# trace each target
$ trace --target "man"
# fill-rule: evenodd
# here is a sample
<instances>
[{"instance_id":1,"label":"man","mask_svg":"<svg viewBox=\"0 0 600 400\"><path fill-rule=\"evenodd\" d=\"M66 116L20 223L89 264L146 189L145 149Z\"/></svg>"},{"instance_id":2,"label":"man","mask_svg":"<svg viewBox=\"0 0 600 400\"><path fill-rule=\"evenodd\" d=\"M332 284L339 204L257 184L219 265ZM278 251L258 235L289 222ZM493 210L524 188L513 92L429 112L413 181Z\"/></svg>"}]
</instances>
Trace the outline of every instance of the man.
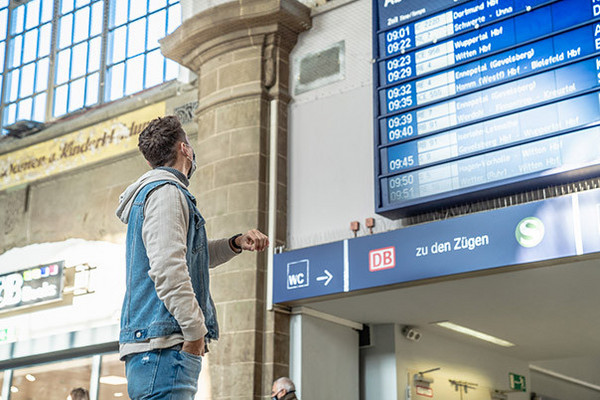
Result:
<instances>
[{"instance_id":1,"label":"man","mask_svg":"<svg viewBox=\"0 0 600 400\"><path fill-rule=\"evenodd\" d=\"M196 169L195 154L178 119L172 115L154 120L140 133L138 147L152 169L127 188L120 198L117 216L128 225L126 244L126 291L121 315L120 356L126 363L129 398L134 399L171 399L192 400L196 392L202 359L210 340L216 340L219 334L215 307L209 291L209 269L227 261L243 251L263 251L268 245L268 238L258 230L215 241L207 241L204 220L196 206L196 200L187 189L189 179Z\"/></svg>"},{"instance_id":2,"label":"man","mask_svg":"<svg viewBox=\"0 0 600 400\"><path fill-rule=\"evenodd\" d=\"M78 387L80 388L75 388L71 390L70 394L67 397L68 400L88 400L90 399L88 390L82 387Z\"/></svg>"},{"instance_id":3,"label":"man","mask_svg":"<svg viewBox=\"0 0 600 400\"><path fill-rule=\"evenodd\" d=\"M272 388L271 395L272 400L297 400L295 393L295 386L291 379L287 377L281 377L273 382Z\"/></svg>"}]
</instances>

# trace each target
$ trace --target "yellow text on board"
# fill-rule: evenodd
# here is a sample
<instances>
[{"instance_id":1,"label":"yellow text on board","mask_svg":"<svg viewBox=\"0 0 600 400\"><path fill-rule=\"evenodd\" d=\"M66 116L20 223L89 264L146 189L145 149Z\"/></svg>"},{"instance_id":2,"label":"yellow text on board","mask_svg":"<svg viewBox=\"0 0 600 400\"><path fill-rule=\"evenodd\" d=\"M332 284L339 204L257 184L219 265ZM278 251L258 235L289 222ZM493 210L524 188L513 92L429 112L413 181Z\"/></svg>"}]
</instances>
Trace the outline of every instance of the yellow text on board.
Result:
<instances>
[{"instance_id":1,"label":"yellow text on board","mask_svg":"<svg viewBox=\"0 0 600 400\"><path fill-rule=\"evenodd\" d=\"M137 148L138 136L153 118L165 115L165 103L161 102L117 117L83 129L0 156L0 191L12 187L31 182L86 165L105 160L128 152Z\"/></svg>"}]
</instances>

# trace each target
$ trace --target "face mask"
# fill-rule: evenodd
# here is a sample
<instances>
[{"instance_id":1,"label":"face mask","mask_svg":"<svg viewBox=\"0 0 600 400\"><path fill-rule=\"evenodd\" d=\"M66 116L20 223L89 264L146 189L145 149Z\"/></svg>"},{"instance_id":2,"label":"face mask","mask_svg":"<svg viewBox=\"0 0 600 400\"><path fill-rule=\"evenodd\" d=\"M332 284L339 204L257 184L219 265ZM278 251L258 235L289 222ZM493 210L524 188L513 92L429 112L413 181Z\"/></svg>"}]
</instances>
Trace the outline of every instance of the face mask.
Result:
<instances>
[{"instance_id":1,"label":"face mask","mask_svg":"<svg viewBox=\"0 0 600 400\"><path fill-rule=\"evenodd\" d=\"M190 179L193 174L196 170L197 166L195 154L195 153L192 149L193 153L193 157L191 160L188 158L192 163L192 167L191 165L189 172L188 170L187 178ZM191 146L190 147L191 149Z\"/></svg>"}]
</instances>

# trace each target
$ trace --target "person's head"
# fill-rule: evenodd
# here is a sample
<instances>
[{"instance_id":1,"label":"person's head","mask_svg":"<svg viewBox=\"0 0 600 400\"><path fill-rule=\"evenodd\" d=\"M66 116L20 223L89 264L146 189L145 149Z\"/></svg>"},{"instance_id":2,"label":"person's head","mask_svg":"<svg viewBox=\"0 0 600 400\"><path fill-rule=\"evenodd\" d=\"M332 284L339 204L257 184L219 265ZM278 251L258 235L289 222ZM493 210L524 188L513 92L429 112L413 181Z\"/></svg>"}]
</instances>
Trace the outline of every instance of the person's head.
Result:
<instances>
[{"instance_id":1,"label":"person's head","mask_svg":"<svg viewBox=\"0 0 600 400\"><path fill-rule=\"evenodd\" d=\"M164 116L166 117L153 119L144 130L140 134L138 144L139 149L152 168L164 166L182 169L184 174L191 176L190 172L194 163L195 154L189 143L187 136L176 116Z\"/></svg>"},{"instance_id":2,"label":"person's head","mask_svg":"<svg viewBox=\"0 0 600 400\"><path fill-rule=\"evenodd\" d=\"M69 396L71 400L88 400L90 399L88 390L84 388L80 387L79 388L75 388L71 391Z\"/></svg>"},{"instance_id":3,"label":"person's head","mask_svg":"<svg viewBox=\"0 0 600 400\"><path fill-rule=\"evenodd\" d=\"M295 392L295 386L291 379L287 377L281 377L273 382L271 394L273 400L280 399L284 397L287 393Z\"/></svg>"}]
</instances>

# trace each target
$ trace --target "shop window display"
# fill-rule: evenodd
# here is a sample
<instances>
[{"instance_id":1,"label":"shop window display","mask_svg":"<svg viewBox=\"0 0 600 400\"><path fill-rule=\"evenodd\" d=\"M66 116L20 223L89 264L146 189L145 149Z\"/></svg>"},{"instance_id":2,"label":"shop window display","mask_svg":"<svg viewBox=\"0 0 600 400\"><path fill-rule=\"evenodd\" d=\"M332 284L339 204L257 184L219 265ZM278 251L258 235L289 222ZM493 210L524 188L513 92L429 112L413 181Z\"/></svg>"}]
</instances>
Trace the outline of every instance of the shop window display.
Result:
<instances>
[{"instance_id":1,"label":"shop window display","mask_svg":"<svg viewBox=\"0 0 600 400\"><path fill-rule=\"evenodd\" d=\"M56 400L65 400L73 388L81 387L89 389L92 367L92 357L87 358L81 358L23 368L14 370L11 388L11 400L31 400L35 399Z\"/></svg>"},{"instance_id":2,"label":"shop window display","mask_svg":"<svg viewBox=\"0 0 600 400\"><path fill-rule=\"evenodd\" d=\"M118 354L111 354L102 356L102 362L99 386L98 400L104 400L127 399L127 381L125 377L125 364L119 360Z\"/></svg>"}]
</instances>

